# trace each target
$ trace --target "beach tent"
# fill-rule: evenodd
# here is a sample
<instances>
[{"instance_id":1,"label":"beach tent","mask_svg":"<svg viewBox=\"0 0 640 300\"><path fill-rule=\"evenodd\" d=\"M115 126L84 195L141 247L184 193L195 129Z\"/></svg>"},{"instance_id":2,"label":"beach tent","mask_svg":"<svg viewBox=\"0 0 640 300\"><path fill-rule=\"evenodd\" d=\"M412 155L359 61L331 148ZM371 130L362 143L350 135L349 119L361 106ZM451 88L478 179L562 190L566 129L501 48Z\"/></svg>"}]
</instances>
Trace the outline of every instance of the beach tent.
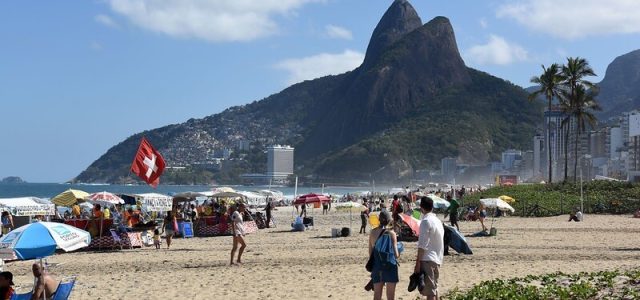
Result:
<instances>
[{"instance_id":1,"label":"beach tent","mask_svg":"<svg viewBox=\"0 0 640 300\"><path fill-rule=\"evenodd\" d=\"M69 189L51 199L51 202L56 205L61 206L70 207L79 202L83 202L85 198L89 196L89 194L83 191L79 190Z\"/></svg>"},{"instance_id":2,"label":"beach tent","mask_svg":"<svg viewBox=\"0 0 640 300\"><path fill-rule=\"evenodd\" d=\"M47 222L35 222L18 228L3 236L0 240L0 253L6 254L6 251L13 251L19 259L24 260L46 257L55 253L56 249L61 249L68 252L86 247L90 244L91 238L89 232L77 228L69 225L59 223Z\"/></svg>"},{"instance_id":3,"label":"beach tent","mask_svg":"<svg viewBox=\"0 0 640 300\"><path fill-rule=\"evenodd\" d=\"M148 212L163 212L172 210L173 202L173 198L169 196L163 194L155 193L146 193L142 194L136 194L137 201L139 201L141 205L142 209Z\"/></svg>"},{"instance_id":4,"label":"beach tent","mask_svg":"<svg viewBox=\"0 0 640 300\"><path fill-rule=\"evenodd\" d=\"M14 216L26 216L49 215L55 215L55 205L50 202L50 201L34 197L22 197L20 198L8 198L0 199L0 210L8 211Z\"/></svg>"}]
</instances>

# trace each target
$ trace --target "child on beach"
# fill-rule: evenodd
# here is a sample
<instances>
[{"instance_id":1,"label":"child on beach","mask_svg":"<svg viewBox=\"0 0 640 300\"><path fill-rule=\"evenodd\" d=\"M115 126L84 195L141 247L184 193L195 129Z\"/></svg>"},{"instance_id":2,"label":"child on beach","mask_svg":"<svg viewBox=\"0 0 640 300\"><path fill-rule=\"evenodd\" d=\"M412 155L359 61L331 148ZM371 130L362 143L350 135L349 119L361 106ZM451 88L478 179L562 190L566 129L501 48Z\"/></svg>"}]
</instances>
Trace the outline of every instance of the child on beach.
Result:
<instances>
[{"instance_id":1,"label":"child on beach","mask_svg":"<svg viewBox=\"0 0 640 300\"><path fill-rule=\"evenodd\" d=\"M156 249L160 249L161 237L161 235L159 229L155 229L154 232L153 238L154 244Z\"/></svg>"}]
</instances>

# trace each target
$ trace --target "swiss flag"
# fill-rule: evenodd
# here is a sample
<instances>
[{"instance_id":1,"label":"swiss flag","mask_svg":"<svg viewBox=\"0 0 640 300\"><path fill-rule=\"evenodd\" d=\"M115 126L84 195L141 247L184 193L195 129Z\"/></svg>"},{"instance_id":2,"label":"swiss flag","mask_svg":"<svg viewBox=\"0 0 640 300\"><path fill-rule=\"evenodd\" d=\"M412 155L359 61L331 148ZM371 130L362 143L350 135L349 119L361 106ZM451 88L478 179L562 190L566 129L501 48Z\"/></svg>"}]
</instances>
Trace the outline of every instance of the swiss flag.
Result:
<instances>
[{"instance_id":1,"label":"swiss flag","mask_svg":"<svg viewBox=\"0 0 640 300\"><path fill-rule=\"evenodd\" d=\"M159 179L165 168L165 161L158 151L143 137L131 167L131 171L147 183L155 188L156 188L159 183Z\"/></svg>"}]
</instances>

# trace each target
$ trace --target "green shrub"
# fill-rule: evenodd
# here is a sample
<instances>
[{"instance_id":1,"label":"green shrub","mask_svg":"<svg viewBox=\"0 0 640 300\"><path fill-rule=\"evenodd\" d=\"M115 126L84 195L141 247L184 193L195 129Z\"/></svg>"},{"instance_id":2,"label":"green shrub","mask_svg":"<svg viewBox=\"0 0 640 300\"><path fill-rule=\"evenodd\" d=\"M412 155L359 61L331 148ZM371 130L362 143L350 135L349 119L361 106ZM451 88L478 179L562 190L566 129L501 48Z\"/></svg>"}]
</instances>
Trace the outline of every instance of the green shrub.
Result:
<instances>
[{"instance_id":1,"label":"green shrub","mask_svg":"<svg viewBox=\"0 0 640 300\"><path fill-rule=\"evenodd\" d=\"M580 207L580 184L566 183L568 184L526 184L511 186L494 187L465 197L463 205L477 205L481 198L495 198L505 194L514 198L516 202L512 205L516 210L516 215L523 216L552 216L569 213L573 207ZM592 181L583 183L584 210L588 213L630 214L640 209L640 185L626 182L598 181Z\"/></svg>"}]
</instances>

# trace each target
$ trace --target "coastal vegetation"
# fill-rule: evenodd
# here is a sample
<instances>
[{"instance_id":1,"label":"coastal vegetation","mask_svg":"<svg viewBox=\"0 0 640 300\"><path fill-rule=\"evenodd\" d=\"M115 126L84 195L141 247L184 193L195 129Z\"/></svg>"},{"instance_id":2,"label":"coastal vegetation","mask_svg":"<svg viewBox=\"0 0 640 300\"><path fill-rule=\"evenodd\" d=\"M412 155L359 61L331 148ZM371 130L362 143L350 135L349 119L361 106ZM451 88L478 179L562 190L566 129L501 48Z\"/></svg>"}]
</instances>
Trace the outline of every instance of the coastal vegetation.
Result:
<instances>
[{"instance_id":1,"label":"coastal vegetation","mask_svg":"<svg viewBox=\"0 0 640 300\"><path fill-rule=\"evenodd\" d=\"M569 213L572 209L580 207L580 184L568 183L555 183L553 184L525 184L521 185L493 187L481 192L473 194L464 198L464 205L477 205L482 198L495 198L505 195L515 198L516 202L511 205L516 209L515 216L554 216ZM584 213L590 213L631 214L640 209L640 184L626 182L606 181L590 181L583 184L582 192L584 201Z\"/></svg>"},{"instance_id":2,"label":"coastal vegetation","mask_svg":"<svg viewBox=\"0 0 640 300\"><path fill-rule=\"evenodd\" d=\"M538 276L529 275L525 277L505 280L499 279L481 282L470 289L463 291L456 289L448 293L443 299L450 300L470 300L474 299L513 300L574 299L638 299L640 295L640 269L626 271L605 271L590 273L566 274L561 272Z\"/></svg>"}]
</instances>

